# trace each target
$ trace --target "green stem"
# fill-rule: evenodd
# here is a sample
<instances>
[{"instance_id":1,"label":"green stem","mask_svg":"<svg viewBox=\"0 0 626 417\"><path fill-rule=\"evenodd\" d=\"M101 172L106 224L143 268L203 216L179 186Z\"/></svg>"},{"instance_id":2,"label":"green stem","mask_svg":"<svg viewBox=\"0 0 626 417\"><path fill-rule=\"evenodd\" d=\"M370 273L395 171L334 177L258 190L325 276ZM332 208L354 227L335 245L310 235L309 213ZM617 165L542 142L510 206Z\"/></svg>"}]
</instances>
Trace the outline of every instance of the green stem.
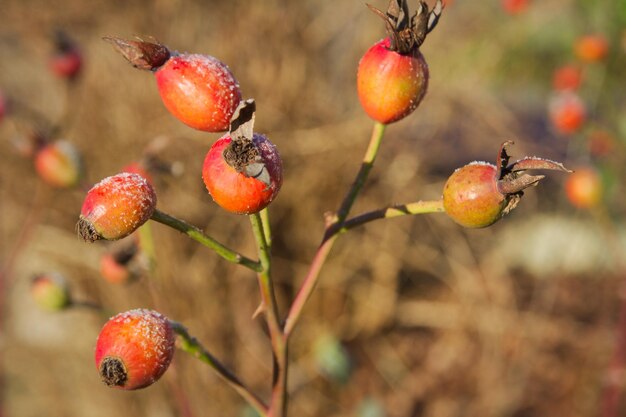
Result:
<instances>
[{"instance_id":1,"label":"green stem","mask_svg":"<svg viewBox=\"0 0 626 417\"><path fill-rule=\"evenodd\" d=\"M324 236L301 286L293 302L285 320L284 334L287 341L302 313L304 306L310 297L317 283L321 269L327 258L331 250L338 235L338 231L342 229L342 225L347 217L373 166L383 138L386 125L378 122L375 122L369 144L365 154L360 168L350 189L344 198L335 217L327 227Z\"/></svg>"},{"instance_id":2,"label":"green stem","mask_svg":"<svg viewBox=\"0 0 626 417\"><path fill-rule=\"evenodd\" d=\"M443 200L436 200L432 201L419 201L400 205L396 205L373 211L364 213L347 220L343 224L341 228L337 229L336 233L343 233L351 229L365 224L378 219L393 218L408 215L424 214L444 212Z\"/></svg>"},{"instance_id":3,"label":"green stem","mask_svg":"<svg viewBox=\"0 0 626 417\"><path fill-rule=\"evenodd\" d=\"M336 219L335 223L340 224L346 219L350 211L372 168L380 147L386 126L386 125L379 122L376 122L373 129L371 138L359 171L348 193L344 199L337 213Z\"/></svg>"},{"instance_id":4,"label":"green stem","mask_svg":"<svg viewBox=\"0 0 626 417\"><path fill-rule=\"evenodd\" d=\"M156 209L150 219L175 229L187 235L192 239L213 250L223 258L230 262L244 266L258 273L263 270L262 264L242 255L237 252L230 249L213 239L198 228L161 211Z\"/></svg>"},{"instance_id":5,"label":"green stem","mask_svg":"<svg viewBox=\"0 0 626 417\"><path fill-rule=\"evenodd\" d=\"M266 243L271 253L272 241L272 237L269 218L269 212L267 208L264 208L260 213L261 220L264 233L265 237Z\"/></svg>"},{"instance_id":6,"label":"green stem","mask_svg":"<svg viewBox=\"0 0 626 417\"><path fill-rule=\"evenodd\" d=\"M282 417L286 415L287 385L287 345L279 318L278 308L275 296L273 283L271 277L271 254L267 239L269 232L264 229L264 223L260 214L256 213L249 216L258 248L259 257L262 269L258 274L259 286L265 315L270 335L274 360L274 370L272 394L269 416L276 417Z\"/></svg>"},{"instance_id":7,"label":"green stem","mask_svg":"<svg viewBox=\"0 0 626 417\"><path fill-rule=\"evenodd\" d=\"M180 349L194 356L211 367L217 374L237 392L259 413L261 417L266 417L268 412L268 406L253 393L230 371L223 365L209 352L202 346L196 338L191 336L183 325L177 322L171 321L171 324L174 331L181 338Z\"/></svg>"}]
</instances>

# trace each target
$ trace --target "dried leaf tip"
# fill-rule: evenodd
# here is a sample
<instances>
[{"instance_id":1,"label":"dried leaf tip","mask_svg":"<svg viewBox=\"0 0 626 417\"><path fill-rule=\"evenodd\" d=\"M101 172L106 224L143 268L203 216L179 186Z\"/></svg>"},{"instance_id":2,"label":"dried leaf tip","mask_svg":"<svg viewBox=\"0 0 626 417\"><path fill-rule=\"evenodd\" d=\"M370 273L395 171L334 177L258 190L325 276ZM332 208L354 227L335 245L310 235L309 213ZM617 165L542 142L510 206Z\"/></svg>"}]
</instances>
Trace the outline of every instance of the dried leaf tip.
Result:
<instances>
[{"instance_id":1,"label":"dried leaf tip","mask_svg":"<svg viewBox=\"0 0 626 417\"><path fill-rule=\"evenodd\" d=\"M169 49L164 45L156 41L151 42L140 40L136 41L107 36L102 39L112 44L115 49L129 62L136 68L146 70L154 71L163 65L171 56Z\"/></svg>"}]
</instances>

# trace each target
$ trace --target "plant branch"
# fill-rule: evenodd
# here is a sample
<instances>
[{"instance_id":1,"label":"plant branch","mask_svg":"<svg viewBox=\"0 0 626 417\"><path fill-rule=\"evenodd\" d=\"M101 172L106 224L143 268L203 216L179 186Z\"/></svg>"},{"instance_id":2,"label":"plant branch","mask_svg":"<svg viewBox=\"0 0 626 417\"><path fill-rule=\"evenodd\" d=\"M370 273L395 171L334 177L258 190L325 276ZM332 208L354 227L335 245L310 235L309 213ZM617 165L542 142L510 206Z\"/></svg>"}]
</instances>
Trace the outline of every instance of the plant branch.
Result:
<instances>
[{"instance_id":1,"label":"plant branch","mask_svg":"<svg viewBox=\"0 0 626 417\"><path fill-rule=\"evenodd\" d=\"M191 336L183 325L174 321L170 321L174 331L180 338L180 349L194 356L211 367L219 376L237 392L263 417L267 416L268 408L266 404L253 393L230 371L223 365L210 353L204 348L196 338Z\"/></svg>"},{"instance_id":2,"label":"plant branch","mask_svg":"<svg viewBox=\"0 0 626 417\"><path fill-rule=\"evenodd\" d=\"M340 229L338 229L336 233L342 233L354 228L379 219L392 218L408 215L426 214L444 212L443 201L441 200L436 200L432 201L419 201L411 203L396 205L361 214L345 221Z\"/></svg>"},{"instance_id":3,"label":"plant branch","mask_svg":"<svg viewBox=\"0 0 626 417\"><path fill-rule=\"evenodd\" d=\"M375 122L369 144L365 154L360 168L350 189L344 198L337 213L325 230L324 236L301 286L292 304L285 321L284 333L287 341L301 315L305 304L310 297L317 283L321 269L336 240L344 222L347 217L373 166L383 138L386 125L378 122Z\"/></svg>"},{"instance_id":4,"label":"plant branch","mask_svg":"<svg viewBox=\"0 0 626 417\"><path fill-rule=\"evenodd\" d=\"M285 415L286 411L286 403L287 397L286 392L287 370L287 347L279 317L278 307L275 296L273 283L271 277L271 257L270 248L267 241L269 230L264 230L264 223L261 215L257 213L249 215L253 231L258 247L259 257L262 269L258 274L258 278L264 311L270 335L274 360L274 370L272 396L270 408L270 415L273 417L281 417Z\"/></svg>"},{"instance_id":5,"label":"plant branch","mask_svg":"<svg viewBox=\"0 0 626 417\"><path fill-rule=\"evenodd\" d=\"M262 271L261 263L246 257L228 248L215 240L196 227L161 211L156 209L152 215L151 219L184 233L192 239L211 249L223 258L230 262L244 266L256 272Z\"/></svg>"}]
</instances>

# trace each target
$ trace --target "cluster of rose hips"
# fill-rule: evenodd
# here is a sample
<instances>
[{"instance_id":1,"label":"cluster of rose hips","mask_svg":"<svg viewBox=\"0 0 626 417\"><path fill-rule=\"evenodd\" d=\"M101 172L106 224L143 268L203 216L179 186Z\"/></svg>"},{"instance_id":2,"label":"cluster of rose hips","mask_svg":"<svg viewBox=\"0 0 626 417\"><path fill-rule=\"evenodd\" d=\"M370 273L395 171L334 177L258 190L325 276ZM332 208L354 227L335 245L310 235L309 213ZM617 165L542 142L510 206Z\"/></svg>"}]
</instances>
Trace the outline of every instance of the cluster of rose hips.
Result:
<instances>
[{"instance_id":1,"label":"cluster of rose hips","mask_svg":"<svg viewBox=\"0 0 626 417\"><path fill-rule=\"evenodd\" d=\"M190 127L207 132L227 132L212 145L203 160L202 178L210 195L219 206L232 213L251 216L253 227L259 227L257 215L274 200L282 185L282 163L275 146L264 135L254 132L255 100L244 100L235 76L224 63L211 56L174 52L159 42L106 37L134 67L153 72L161 99L169 112ZM339 233L374 219L409 214L443 212L464 227L479 228L493 224L517 205L525 189L538 183L544 176L526 174L528 170L540 169L567 171L560 163L536 157L526 157L509 164L508 141L500 146L495 165L477 161L458 169L449 178L444 186L442 199L428 204L419 202L349 218L349 211L373 163L376 150L369 151L355 182L335 216L330 219L322 244L306 278L284 321L274 317L271 283L269 276L269 237L264 229L256 233L260 249L260 262L249 261L237 254L229 259L238 263L247 262L259 275L277 372L274 383L283 385L272 389L272 415L284 415L286 372L286 344L305 302L315 285L321 265ZM435 28L443 10L440 0L430 10L425 2L419 1L417 12L410 14L406 0L390 0L387 11L369 8L384 20L388 36L371 47L360 60L357 77L357 91L363 109L375 122L374 142L380 142L385 125L402 120L418 107L426 93L429 79L429 70L420 48L428 33ZM213 365L215 360L193 340L180 325L151 310L139 309L116 315L105 324L98 338L95 355L96 365L102 379L107 385L124 389L138 389L150 385L162 376L173 357L175 333L182 336L184 345ZM122 172L99 181L87 192L76 229L84 241L117 240L129 236L150 219L176 227L198 240L211 240L197 229L157 210L157 194L146 176L133 172ZM231 383L265 416L269 409L220 366L215 366L222 377ZM135 256L132 250L127 255L114 257L107 267L123 276L115 267L123 265Z\"/></svg>"}]
</instances>

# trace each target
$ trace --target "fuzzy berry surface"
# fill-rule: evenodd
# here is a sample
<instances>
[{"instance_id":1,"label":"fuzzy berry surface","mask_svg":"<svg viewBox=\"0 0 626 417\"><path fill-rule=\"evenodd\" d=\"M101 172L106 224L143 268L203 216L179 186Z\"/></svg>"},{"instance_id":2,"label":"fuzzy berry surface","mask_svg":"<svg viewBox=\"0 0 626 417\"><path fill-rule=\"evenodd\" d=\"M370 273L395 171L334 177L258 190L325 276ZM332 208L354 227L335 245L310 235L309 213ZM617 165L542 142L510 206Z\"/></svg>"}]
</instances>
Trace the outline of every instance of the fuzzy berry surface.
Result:
<instances>
[{"instance_id":1,"label":"fuzzy berry surface","mask_svg":"<svg viewBox=\"0 0 626 417\"><path fill-rule=\"evenodd\" d=\"M462 226L472 228L480 228L489 226L501 218L508 202L506 196L498 191L496 181L496 166L483 162L474 162L456 170L448 179L443 189L443 202L445 211L449 217Z\"/></svg>"},{"instance_id":2,"label":"fuzzy berry surface","mask_svg":"<svg viewBox=\"0 0 626 417\"><path fill-rule=\"evenodd\" d=\"M241 99L241 93L238 83L227 66L217 59L211 56L196 54L183 54L173 56L159 68L155 72L159 94L166 108L177 118L189 126L196 129L209 132L218 132L228 130L230 120Z\"/></svg>"},{"instance_id":3,"label":"fuzzy berry surface","mask_svg":"<svg viewBox=\"0 0 626 417\"><path fill-rule=\"evenodd\" d=\"M428 66L421 52L416 48L406 55L390 50L390 38L385 38L374 45L364 54L360 61L357 76L357 89L360 102L365 111L373 120L386 124L397 121L407 116L417 108L427 91L429 75Z\"/></svg>"},{"instance_id":4,"label":"fuzzy berry surface","mask_svg":"<svg viewBox=\"0 0 626 417\"><path fill-rule=\"evenodd\" d=\"M283 181L282 166L282 161L275 146L263 135L255 133L252 140L259 152L259 156L263 161L269 174L270 181L269 185L258 179L246 176L227 163L224 157L224 152L233 140L227 135L217 140L207 153L203 164L202 175L206 187L215 202L226 210L238 214L250 214L257 213L271 203L279 192Z\"/></svg>"},{"instance_id":5,"label":"fuzzy berry surface","mask_svg":"<svg viewBox=\"0 0 626 417\"><path fill-rule=\"evenodd\" d=\"M175 336L169 320L158 312L145 309L136 309L113 316L103 327L98 337L95 352L95 363L103 382L109 386L126 390L133 390L146 387L157 381L169 367L175 351Z\"/></svg>"},{"instance_id":6,"label":"fuzzy berry surface","mask_svg":"<svg viewBox=\"0 0 626 417\"><path fill-rule=\"evenodd\" d=\"M157 197L152 185L142 176L132 173L121 173L104 179L89 190L83 204L77 228L80 235L84 240L93 242L100 239L113 240L120 239L129 235L146 222L152 215L156 207Z\"/></svg>"},{"instance_id":7,"label":"fuzzy berry surface","mask_svg":"<svg viewBox=\"0 0 626 417\"><path fill-rule=\"evenodd\" d=\"M61 188L67 188L77 185L81 177L82 169L82 159L79 152L71 143L64 141L58 141L46 145L37 151L35 155L34 162L35 169L39 176L48 184L54 187Z\"/></svg>"}]
</instances>

